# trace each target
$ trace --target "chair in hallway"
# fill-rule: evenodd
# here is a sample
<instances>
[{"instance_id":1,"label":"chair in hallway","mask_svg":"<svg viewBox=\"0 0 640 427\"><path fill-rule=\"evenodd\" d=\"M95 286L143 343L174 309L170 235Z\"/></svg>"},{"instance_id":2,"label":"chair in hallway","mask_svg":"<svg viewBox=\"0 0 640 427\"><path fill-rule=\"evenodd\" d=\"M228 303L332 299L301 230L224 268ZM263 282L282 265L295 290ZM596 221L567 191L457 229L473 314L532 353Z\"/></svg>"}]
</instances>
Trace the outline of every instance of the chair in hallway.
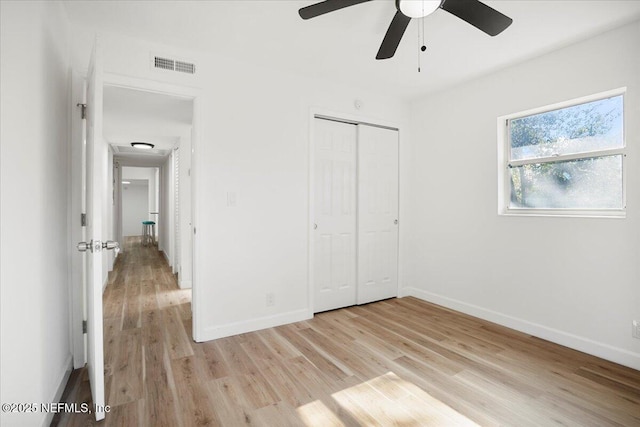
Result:
<instances>
[{"instance_id":1,"label":"chair in hallway","mask_svg":"<svg viewBox=\"0 0 640 427\"><path fill-rule=\"evenodd\" d=\"M142 245L144 246L155 245L155 221L142 221Z\"/></svg>"}]
</instances>

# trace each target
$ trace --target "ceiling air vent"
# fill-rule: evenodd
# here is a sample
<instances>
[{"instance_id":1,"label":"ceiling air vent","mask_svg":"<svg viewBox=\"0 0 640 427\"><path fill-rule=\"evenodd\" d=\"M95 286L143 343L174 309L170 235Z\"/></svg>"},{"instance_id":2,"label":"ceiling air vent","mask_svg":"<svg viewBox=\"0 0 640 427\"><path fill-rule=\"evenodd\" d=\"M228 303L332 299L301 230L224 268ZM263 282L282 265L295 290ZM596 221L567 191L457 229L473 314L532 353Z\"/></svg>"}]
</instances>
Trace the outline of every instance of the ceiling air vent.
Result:
<instances>
[{"instance_id":1,"label":"ceiling air vent","mask_svg":"<svg viewBox=\"0 0 640 427\"><path fill-rule=\"evenodd\" d=\"M195 64L181 61L176 61L175 64L175 71L193 74L195 73Z\"/></svg>"},{"instance_id":2,"label":"ceiling air vent","mask_svg":"<svg viewBox=\"0 0 640 427\"><path fill-rule=\"evenodd\" d=\"M158 56L154 56L153 66L157 69L169 70L174 71L191 74L195 74L195 64L187 62L176 60L171 59Z\"/></svg>"}]
</instances>

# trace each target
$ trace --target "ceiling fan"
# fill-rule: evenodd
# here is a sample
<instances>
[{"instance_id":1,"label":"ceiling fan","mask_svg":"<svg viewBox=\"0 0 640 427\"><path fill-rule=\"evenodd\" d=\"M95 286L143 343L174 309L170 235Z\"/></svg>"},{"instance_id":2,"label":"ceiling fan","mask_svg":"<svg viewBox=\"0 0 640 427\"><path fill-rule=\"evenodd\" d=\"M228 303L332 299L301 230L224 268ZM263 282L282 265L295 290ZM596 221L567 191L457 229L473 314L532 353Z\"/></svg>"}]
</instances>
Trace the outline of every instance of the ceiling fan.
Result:
<instances>
[{"instance_id":1,"label":"ceiling fan","mask_svg":"<svg viewBox=\"0 0 640 427\"><path fill-rule=\"evenodd\" d=\"M497 35L503 31L512 23L512 19L477 0L396 0L396 7L397 11L388 29L377 54L376 59L387 59L393 57L408 25L412 18L421 18L434 12L438 9L442 9L456 16L491 36ZM300 9L299 14L304 20L358 4L367 2L372 0L326 0Z\"/></svg>"}]
</instances>

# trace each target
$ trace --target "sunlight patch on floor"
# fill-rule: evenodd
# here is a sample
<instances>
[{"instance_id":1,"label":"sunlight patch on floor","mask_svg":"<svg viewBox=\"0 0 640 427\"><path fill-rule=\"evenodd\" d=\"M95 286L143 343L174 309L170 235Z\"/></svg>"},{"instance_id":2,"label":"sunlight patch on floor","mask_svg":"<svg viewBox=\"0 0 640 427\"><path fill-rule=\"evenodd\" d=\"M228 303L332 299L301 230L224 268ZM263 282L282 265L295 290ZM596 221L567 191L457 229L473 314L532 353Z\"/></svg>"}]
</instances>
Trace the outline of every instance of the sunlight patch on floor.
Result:
<instances>
[{"instance_id":1,"label":"sunlight patch on floor","mask_svg":"<svg viewBox=\"0 0 640 427\"><path fill-rule=\"evenodd\" d=\"M305 425L308 426L344 427L344 425L332 411L320 400L317 400L301 406L297 408L298 415Z\"/></svg>"},{"instance_id":2,"label":"sunlight patch on floor","mask_svg":"<svg viewBox=\"0 0 640 427\"><path fill-rule=\"evenodd\" d=\"M474 426L478 425L412 383L399 378L395 373L389 372L385 374L332 394L333 399L362 425L371 426L377 425L384 426L390 425L407 426ZM322 424L306 424L310 425L324 425Z\"/></svg>"}]
</instances>

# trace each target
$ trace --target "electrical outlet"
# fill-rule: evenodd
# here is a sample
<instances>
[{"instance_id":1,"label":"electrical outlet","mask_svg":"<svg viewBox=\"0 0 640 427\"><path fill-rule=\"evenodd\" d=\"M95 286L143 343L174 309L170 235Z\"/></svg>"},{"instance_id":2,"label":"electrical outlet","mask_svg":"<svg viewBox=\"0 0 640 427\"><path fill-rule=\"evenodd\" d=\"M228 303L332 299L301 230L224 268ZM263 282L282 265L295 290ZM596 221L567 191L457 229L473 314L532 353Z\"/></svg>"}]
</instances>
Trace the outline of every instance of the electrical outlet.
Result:
<instances>
[{"instance_id":1,"label":"electrical outlet","mask_svg":"<svg viewBox=\"0 0 640 427\"><path fill-rule=\"evenodd\" d=\"M266 305L267 307L274 306L275 304L275 294L272 292L266 294Z\"/></svg>"},{"instance_id":2,"label":"electrical outlet","mask_svg":"<svg viewBox=\"0 0 640 427\"><path fill-rule=\"evenodd\" d=\"M632 332L632 336L637 339L640 339L640 320L633 320L632 324L633 326Z\"/></svg>"}]
</instances>

